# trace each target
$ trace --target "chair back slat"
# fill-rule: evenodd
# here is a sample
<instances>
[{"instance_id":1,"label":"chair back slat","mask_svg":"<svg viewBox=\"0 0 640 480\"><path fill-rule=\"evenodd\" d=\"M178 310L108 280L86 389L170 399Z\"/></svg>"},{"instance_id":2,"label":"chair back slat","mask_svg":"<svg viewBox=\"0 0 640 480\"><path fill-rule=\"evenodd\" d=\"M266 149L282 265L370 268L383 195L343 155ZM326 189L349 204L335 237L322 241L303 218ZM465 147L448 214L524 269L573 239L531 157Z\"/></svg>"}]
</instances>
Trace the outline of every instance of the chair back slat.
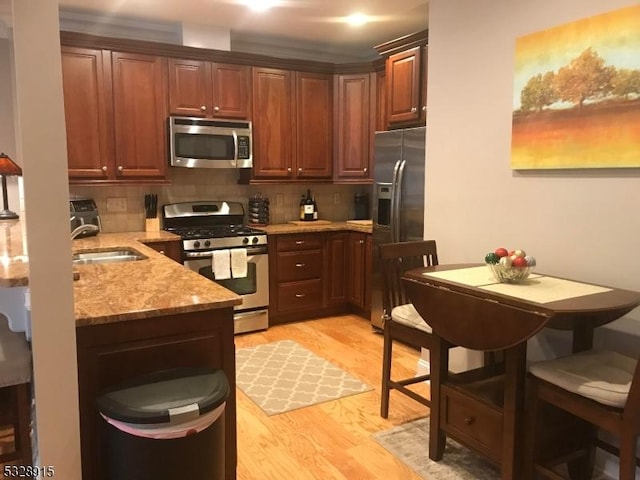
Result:
<instances>
[{"instance_id":1,"label":"chair back slat","mask_svg":"<svg viewBox=\"0 0 640 480\"><path fill-rule=\"evenodd\" d=\"M633 425L636 431L640 430L640 358L636 364L627 401L624 408L623 417L623 422Z\"/></svg>"},{"instance_id":2,"label":"chair back slat","mask_svg":"<svg viewBox=\"0 0 640 480\"><path fill-rule=\"evenodd\" d=\"M410 303L401 280L406 271L424 266L438 265L437 249L435 240L418 241L384 244L379 246L379 252L383 285L382 291L384 316L390 316L392 309L399 305Z\"/></svg>"}]
</instances>

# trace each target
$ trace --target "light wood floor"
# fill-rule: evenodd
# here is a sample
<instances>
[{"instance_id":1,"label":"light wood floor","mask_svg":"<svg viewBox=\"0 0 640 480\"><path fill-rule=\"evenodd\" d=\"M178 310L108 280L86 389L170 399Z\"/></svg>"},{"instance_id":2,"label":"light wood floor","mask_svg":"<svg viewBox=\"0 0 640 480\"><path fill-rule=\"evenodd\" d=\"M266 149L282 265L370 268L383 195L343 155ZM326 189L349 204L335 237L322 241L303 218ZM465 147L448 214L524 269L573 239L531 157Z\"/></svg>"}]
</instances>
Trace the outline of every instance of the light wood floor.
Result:
<instances>
[{"instance_id":1,"label":"light wood floor","mask_svg":"<svg viewBox=\"0 0 640 480\"><path fill-rule=\"evenodd\" d=\"M239 390L237 397L238 453L237 480L305 480L309 479L334 480L421 480L416 474L370 438L373 433L428 415L428 409L398 392L391 391L389 418L385 420L379 416L382 351L382 335L373 332L369 322L358 316L347 315L272 327L267 331L235 336L236 349L287 339L291 339L359 378L373 387L372 391L278 415L267 416ZM420 353L402 345L394 346L393 377L414 375ZM425 385L421 393L429 392Z\"/></svg>"}]
</instances>

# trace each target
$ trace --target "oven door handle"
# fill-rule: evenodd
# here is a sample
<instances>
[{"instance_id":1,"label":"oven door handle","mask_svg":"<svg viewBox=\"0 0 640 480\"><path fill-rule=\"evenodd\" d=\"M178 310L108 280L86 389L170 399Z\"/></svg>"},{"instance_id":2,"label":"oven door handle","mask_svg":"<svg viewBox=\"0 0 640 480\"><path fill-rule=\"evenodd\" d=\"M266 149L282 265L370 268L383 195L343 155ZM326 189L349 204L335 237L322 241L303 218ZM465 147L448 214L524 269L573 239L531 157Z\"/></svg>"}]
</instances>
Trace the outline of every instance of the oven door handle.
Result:
<instances>
[{"instance_id":1,"label":"oven door handle","mask_svg":"<svg viewBox=\"0 0 640 480\"><path fill-rule=\"evenodd\" d=\"M209 251L193 252L185 252L184 257L191 259L196 259L211 258L212 254L210 250ZM249 247L245 249L247 250L247 255L254 255L267 254L267 250L266 247Z\"/></svg>"}]
</instances>

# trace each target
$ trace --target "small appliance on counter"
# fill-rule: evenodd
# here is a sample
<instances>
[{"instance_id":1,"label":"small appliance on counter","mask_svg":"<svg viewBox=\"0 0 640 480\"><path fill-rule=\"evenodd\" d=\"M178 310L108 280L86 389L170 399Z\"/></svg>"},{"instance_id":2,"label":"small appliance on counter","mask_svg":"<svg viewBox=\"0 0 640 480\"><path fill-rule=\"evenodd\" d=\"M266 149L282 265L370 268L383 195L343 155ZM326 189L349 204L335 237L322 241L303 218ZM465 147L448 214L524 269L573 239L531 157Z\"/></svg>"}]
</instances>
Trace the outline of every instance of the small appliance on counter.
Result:
<instances>
[{"instance_id":1,"label":"small appliance on counter","mask_svg":"<svg viewBox=\"0 0 640 480\"><path fill-rule=\"evenodd\" d=\"M263 226L268 224L270 220L269 205L269 200L267 197L263 197L261 193L258 193L249 199L249 204L248 221L250 225L259 226Z\"/></svg>"},{"instance_id":2,"label":"small appliance on counter","mask_svg":"<svg viewBox=\"0 0 640 480\"><path fill-rule=\"evenodd\" d=\"M70 232L72 232L82 225L94 225L98 227L97 229L87 229L78 234L75 238L89 237L90 236L97 235L101 230L101 222L96 203L92 198L75 198L70 200Z\"/></svg>"},{"instance_id":3,"label":"small appliance on counter","mask_svg":"<svg viewBox=\"0 0 640 480\"><path fill-rule=\"evenodd\" d=\"M369 206L369 194L362 192L360 193L355 193L354 198L354 220L363 220L370 219Z\"/></svg>"}]
</instances>

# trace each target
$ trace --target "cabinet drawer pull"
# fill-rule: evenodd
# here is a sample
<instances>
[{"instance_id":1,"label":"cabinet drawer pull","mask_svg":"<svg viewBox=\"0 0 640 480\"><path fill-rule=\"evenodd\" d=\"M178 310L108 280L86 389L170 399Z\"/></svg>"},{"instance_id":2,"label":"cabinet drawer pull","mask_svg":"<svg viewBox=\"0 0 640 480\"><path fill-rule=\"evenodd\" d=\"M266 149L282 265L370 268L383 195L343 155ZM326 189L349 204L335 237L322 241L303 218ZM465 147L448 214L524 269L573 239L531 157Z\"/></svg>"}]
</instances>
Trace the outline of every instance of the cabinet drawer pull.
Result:
<instances>
[{"instance_id":1,"label":"cabinet drawer pull","mask_svg":"<svg viewBox=\"0 0 640 480\"><path fill-rule=\"evenodd\" d=\"M470 425L474 423L475 419L474 417L465 417L464 419L464 423L468 425Z\"/></svg>"},{"instance_id":2,"label":"cabinet drawer pull","mask_svg":"<svg viewBox=\"0 0 640 480\"><path fill-rule=\"evenodd\" d=\"M295 297L298 298L303 298L307 295L303 294L295 294Z\"/></svg>"},{"instance_id":3,"label":"cabinet drawer pull","mask_svg":"<svg viewBox=\"0 0 640 480\"><path fill-rule=\"evenodd\" d=\"M299 268L305 267L305 264L303 263L296 263L295 266Z\"/></svg>"},{"instance_id":4,"label":"cabinet drawer pull","mask_svg":"<svg viewBox=\"0 0 640 480\"><path fill-rule=\"evenodd\" d=\"M297 245L303 245L305 242L303 240L299 240L294 243Z\"/></svg>"}]
</instances>

